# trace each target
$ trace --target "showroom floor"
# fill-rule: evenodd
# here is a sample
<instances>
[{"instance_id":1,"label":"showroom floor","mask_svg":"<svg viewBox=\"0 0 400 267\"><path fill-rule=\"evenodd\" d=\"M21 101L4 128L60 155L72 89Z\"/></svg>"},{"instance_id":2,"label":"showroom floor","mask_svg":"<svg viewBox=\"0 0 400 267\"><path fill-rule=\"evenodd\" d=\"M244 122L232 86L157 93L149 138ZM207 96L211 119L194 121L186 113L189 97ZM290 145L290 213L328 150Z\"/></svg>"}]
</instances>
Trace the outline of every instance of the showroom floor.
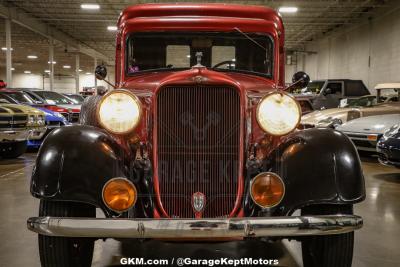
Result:
<instances>
[{"instance_id":1,"label":"showroom floor","mask_svg":"<svg viewBox=\"0 0 400 267\"><path fill-rule=\"evenodd\" d=\"M363 166L366 178L367 200L356 206L355 213L364 217L364 228L356 233L355 253L353 267L373 266L390 267L400 266L400 254L397 247L400 234L400 170L379 165L374 158L363 157ZM0 208L3 220L0 224L0 235L3 239L0 243L0 266L40 266L37 248L37 236L26 229L26 218L37 215L39 201L29 195L29 180L35 157L35 153L27 153L17 160L0 160ZM119 259L123 256L153 258L190 257L194 258L215 257L243 258L248 257L278 258L281 266L300 266L301 257L297 242L268 244L256 241L248 242L186 244L178 243L166 243L155 241L147 242L141 245L134 245L127 243L122 246L119 242L111 240L101 241L96 242L93 266L118 266Z\"/></svg>"}]
</instances>

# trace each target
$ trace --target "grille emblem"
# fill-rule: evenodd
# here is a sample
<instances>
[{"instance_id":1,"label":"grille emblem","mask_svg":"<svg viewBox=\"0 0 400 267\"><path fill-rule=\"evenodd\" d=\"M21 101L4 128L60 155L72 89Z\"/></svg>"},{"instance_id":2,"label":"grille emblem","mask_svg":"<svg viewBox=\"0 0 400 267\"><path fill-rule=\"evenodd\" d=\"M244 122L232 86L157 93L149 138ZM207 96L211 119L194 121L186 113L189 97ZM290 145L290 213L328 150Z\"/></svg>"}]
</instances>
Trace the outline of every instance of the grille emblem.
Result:
<instances>
[{"instance_id":1,"label":"grille emblem","mask_svg":"<svg viewBox=\"0 0 400 267\"><path fill-rule=\"evenodd\" d=\"M197 217L198 217L197 215L201 215L202 211L203 211L205 206L206 198L204 194L200 192L197 192L192 195L192 206L196 214L196 218Z\"/></svg>"}]
</instances>

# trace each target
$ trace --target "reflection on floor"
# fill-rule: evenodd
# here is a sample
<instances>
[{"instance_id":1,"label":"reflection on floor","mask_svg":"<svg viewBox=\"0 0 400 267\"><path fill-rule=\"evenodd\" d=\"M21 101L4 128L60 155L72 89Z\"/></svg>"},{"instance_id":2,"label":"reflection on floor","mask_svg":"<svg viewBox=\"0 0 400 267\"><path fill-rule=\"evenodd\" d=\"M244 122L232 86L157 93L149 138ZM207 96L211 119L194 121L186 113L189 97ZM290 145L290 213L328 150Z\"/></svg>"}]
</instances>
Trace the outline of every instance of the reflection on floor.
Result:
<instances>
[{"instance_id":1,"label":"reflection on floor","mask_svg":"<svg viewBox=\"0 0 400 267\"><path fill-rule=\"evenodd\" d=\"M356 235L355 253L353 266L358 267L374 266L389 267L400 266L400 254L398 250L398 239L400 235L400 170L379 165L374 158L362 157L363 165L366 181L367 199L355 207L355 213L364 217L364 226ZM217 243L179 243L155 241L150 241L142 243L121 243L110 239L105 242L101 240L96 242L93 266L119 266L120 257L142 257L150 259L159 258L173 258L186 257L203 259L224 257L231 258L250 258L279 259L281 266L301 266L301 255L297 242L283 243L270 243L258 241L225 242ZM37 236L26 229L26 218L37 215L39 201L29 195L29 184L31 171L34 164L35 154L29 152L19 159L13 160L0 160L0 208L3 220L0 224L0 234L4 240L0 244L0 266L40 266L37 248Z\"/></svg>"}]
</instances>

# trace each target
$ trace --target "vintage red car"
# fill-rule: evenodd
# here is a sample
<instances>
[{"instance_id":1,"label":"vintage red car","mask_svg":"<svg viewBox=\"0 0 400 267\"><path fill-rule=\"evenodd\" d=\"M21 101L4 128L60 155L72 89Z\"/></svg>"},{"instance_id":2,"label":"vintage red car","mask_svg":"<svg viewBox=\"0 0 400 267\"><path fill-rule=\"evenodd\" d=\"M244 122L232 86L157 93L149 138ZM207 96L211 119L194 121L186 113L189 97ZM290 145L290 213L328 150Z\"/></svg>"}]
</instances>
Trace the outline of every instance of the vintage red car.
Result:
<instances>
[{"instance_id":1,"label":"vintage red car","mask_svg":"<svg viewBox=\"0 0 400 267\"><path fill-rule=\"evenodd\" d=\"M351 266L353 250L353 232L362 226L362 218L353 214L353 205L365 199L364 180L357 152L350 140L339 132L329 129L297 130L302 112L296 100L284 91L284 29L281 17L275 10L263 7L216 4L152 4L128 7L121 14L116 38L115 89L102 96L94 96L82 106L81 125L56 129L46 139L39 153L31 182L31 194L40 199L39 217L28 218L28 228L39 234L39 247L42 266L57 266L61 262L66 262L65 266L90 266L92 258L94 240L98 238L208 240L233 240L249 238L294 239L302 242L304 266ZM100 65L96 70L97 78L104 79L107 70ZM305 86L308 76L302 75L294 81L300 86ZM103 211L106 218L96 218L95 207ZM302 215L292 215L299 209Z\"/></svg>"}]
</instances>

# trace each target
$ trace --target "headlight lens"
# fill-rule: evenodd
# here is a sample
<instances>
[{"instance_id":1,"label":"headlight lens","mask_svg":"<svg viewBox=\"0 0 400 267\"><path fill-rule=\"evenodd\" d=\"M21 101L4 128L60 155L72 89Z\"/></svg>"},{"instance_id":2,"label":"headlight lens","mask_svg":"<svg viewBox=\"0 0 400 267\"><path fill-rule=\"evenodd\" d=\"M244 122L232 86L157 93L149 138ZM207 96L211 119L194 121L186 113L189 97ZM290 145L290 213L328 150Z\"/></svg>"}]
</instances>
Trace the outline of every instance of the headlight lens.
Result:
<instances>
[{"instance_id":1,"label":"headlight lens","mask_svg":"<svg viewBox=\"0 0 400 267\"><path fill-rule=\"evenodd\" d=\"M99 122L105 129L113 133L118 134L124 134L129 132L133 130L138 124L140 120L141 114L141 105L139 99L133 94L128 91L124 90L115 90L110 93L104 96L99 105L97 111Z\"/></svg>"},{"instance_id":2,"label":"headlight lens","mask_svg":"<svg viewBox=\"0 0 400 267\"><path fill-rule=\"evenodd\" d=\"M30 126L34 125L36 121L35 115L29 115L28 118L28 123L26 123Z\"/></svg>"},{"instance_id":3,"label":"headlight lens","mask_svg":"<svg viewBox=\"0 0 400 267\"><path fill-rule=\"evenodd\" d=\"M256 114L257 120L261 128L266 132L272 135L279 136L287 134L296 128L300 121L301 115L301 110L296 100L287 94L282 92L275 92L267 95L262 99L258 105Z\"/></svg>"},{"instance_id":4,"label":"headlight lens","mask_svg":"<svg viewBox=\"0 0 400 267\"><path fill-rule=\"evenodd\" d=\"M44 126L45 122L44 116L40 115L38 115L37 121L38 125L42 126L43 124Z\"/></svg>"}]
</instances>

